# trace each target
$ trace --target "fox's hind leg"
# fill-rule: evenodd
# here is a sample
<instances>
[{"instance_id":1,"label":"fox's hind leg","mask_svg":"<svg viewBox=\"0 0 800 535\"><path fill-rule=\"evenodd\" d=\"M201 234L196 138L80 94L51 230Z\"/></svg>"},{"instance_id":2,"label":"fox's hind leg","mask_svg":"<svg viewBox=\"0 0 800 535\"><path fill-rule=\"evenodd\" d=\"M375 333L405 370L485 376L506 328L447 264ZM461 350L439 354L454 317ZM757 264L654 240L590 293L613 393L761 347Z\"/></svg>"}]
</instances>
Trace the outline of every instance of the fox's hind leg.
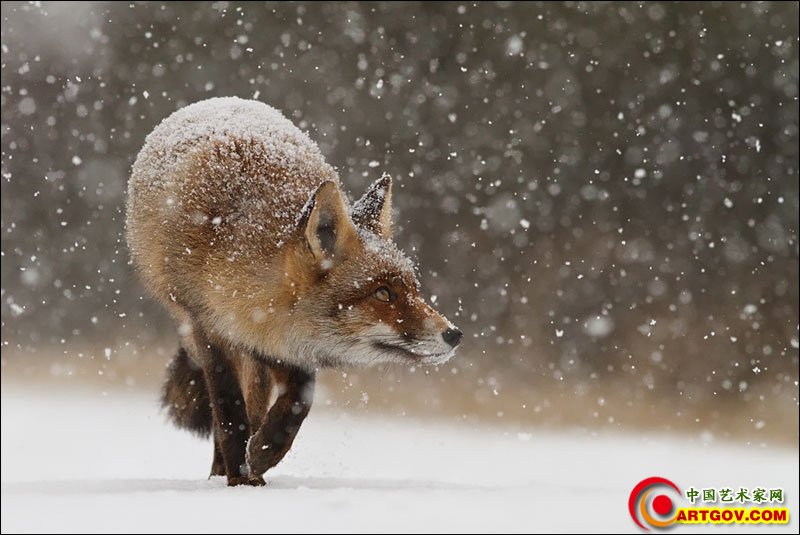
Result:
<instances>
[{"instance_id":1,"label":"fox's hind leg","mask_svg":"<svg viewBox=\"0 0 800 535\"><path fill-rule=\"evenodd\" d=\"M315 380L315 373L292 367L270 364L272 382L279 393L278 397L267 413L266 419L250 439L248 444L247 459L252 474L261 474L278 463L290 449L302 423L308 414L312 405Z\"/></svg>"}]
</instances>

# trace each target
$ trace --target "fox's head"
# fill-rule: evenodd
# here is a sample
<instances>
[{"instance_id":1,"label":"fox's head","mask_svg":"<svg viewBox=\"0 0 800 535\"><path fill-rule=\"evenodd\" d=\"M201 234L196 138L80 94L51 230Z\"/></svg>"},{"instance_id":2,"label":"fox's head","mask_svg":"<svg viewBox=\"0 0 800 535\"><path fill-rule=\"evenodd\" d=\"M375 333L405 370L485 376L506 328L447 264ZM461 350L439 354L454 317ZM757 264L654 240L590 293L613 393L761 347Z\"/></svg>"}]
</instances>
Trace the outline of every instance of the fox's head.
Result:
<instances>
[{"instance_id":1,"label":"fox's head","mask_svg":"<svg viewBox=\"0 0 800 535\"><path fill-rule=\"evenodd\" d=\"M285 257L285 272L292 290L291 311L293 350L307 353L322 365L366 365L393 362L428 365L441 364L451 358L462 337L461 331L425 302L421 296L413 264L393 243L391 218L392 180L387 174L373 184L359 201L348 210L342 193L333 181L325 181L313 193L298 219L296 243Z\"/></svg>"}]
</instances>

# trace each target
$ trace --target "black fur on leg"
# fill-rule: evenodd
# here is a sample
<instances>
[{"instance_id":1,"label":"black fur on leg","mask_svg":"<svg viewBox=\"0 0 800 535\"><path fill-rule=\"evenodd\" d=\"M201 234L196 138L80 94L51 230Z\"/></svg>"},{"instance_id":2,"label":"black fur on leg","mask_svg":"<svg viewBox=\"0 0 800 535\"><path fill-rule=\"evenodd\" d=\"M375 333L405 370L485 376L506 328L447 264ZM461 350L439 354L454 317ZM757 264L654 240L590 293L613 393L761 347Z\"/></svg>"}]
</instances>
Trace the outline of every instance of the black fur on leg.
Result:
<instances>
[{"instance_id":1,"label":"black fur on leg","mask_svg":"<svg viewBox=\"0 0 800 535\"><path fill-rule=\"evenodd\" d=\"M203 437L207 437L212 431L212 413L206 383L202 369L195 364L182 346L169 365L167 371L167 379L162 389L161 404L167 411L169 418L177 427L191 431Z\"/></svg>"},{"instance_id":2,"label":"black fur on leg","mask_svg":"<svg viewBox=\"0 0 800 535\"><path fill-rule=\"evenodd\" d=\"M272 366L273 377L282 388L282 392L269 410L266 419L260 428L256 430L248 442L248 462L252 474L261 474L278 464L290 449L297 434L312 405L315 380L315 373L288 366Z\"/></svg>"},{"instance_id":3,"label":"black fur on leg","mask_svg":"<svg viewBox=\"0 0 800 535\"><path fill-rule=\"evenodd\" d=\"M249 485L259 483L251 480L249 467L246 462L246 452L249 429L244 399L238 379L226 359L222 348L207 341L204 335L199 333L197 346L208 352L204 359L203 371L211 404L214 432L224 462L228 486L235 486L244 484Z\"/></svg>"},{"instance_id":4,"label":"black fur on leg","mask_svg":"<svg viewBox=\"0 0 800 535\"><path fill-rule=\"evenodd\" d=\"M213 437L214 448L214 452L211 471L209 477L216 476L226 476L226 471L225 466L220 447L218 440L216 436Z\"/></svg>"}]
</instances>

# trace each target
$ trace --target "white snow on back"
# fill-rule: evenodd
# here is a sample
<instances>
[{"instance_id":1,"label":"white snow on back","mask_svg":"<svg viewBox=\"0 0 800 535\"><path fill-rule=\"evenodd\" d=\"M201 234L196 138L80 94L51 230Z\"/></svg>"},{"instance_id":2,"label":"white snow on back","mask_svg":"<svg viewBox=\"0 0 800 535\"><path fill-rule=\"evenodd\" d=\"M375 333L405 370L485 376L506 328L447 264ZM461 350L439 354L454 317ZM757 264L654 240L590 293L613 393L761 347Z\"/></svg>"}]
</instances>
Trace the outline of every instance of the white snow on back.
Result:
<instances>
[{"instance_id":1,"label":"white snow on back","mask_svg":"<svg viewBox=\"0 0 800 535\"><path fill-rule=\"evenodd\" d=\"M235 246L231 257L256 256L261 247L281 243L294 228L298 214L318 185L328 179L340 184L338 176L311 139L278 111L264 103L232 97L207 99L182 108L163 120L147 137L133 167L129 185L128 224L134 254L146 236L136 239L138 223L144 218L169 216L184 203L218 207L225 212L192 214L191 221L220 221L215 227L220 242ZM192 224L186 227L187 240L191 240ZM160 211L154 216L148 212L153 208Z\"/></svg>"},{"instance_id":2,"label":"white snow on back","mask_svg":"<svg viewBox=\"0 0 800 535\"><path fill-rule=\"evenodd\" d=\"M180 109L165 119L146 137L145 144L136 163L151 152L157 157L143 162L137 170L152 182L166 176L170 166L180 160L183 152L204 146L203 141L224 142L232 137L259 141L270 162L287 169L296 168L299 163L311 160L325 161L316 144L303 132L274 108L261 102L233 97L217 97L198 102Z\"/></svg>"}]
</instances>

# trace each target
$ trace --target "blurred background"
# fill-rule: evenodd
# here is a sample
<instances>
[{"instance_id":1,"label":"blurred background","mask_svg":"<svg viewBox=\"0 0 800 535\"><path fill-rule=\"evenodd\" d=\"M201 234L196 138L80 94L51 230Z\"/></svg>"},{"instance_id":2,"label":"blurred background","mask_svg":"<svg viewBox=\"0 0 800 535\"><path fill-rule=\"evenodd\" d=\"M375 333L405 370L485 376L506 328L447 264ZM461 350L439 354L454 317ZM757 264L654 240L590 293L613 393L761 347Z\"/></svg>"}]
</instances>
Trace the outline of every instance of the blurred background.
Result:
<instances>
[{"instance_id":1,"label":"blurred background","mask_svg":"<svg viewBox=\"0 0 800 535\"><path fill-rule=\"evenodd\" d=\"M317 406L507 425L685 433L707 442L718 440L798 445L798 3L334 3L142 3L2 2L2 386L155 392L178 339L169 319L133 276L123 235L125 192L130 167L148 132L174 110L204 98L229 95L258 99L279 109L315 139L354 197L384 171L396 177L396 242L418 262L424 290L467 335L458 356L441 368L325 371Z\"/></svg>"}]
</instances>

